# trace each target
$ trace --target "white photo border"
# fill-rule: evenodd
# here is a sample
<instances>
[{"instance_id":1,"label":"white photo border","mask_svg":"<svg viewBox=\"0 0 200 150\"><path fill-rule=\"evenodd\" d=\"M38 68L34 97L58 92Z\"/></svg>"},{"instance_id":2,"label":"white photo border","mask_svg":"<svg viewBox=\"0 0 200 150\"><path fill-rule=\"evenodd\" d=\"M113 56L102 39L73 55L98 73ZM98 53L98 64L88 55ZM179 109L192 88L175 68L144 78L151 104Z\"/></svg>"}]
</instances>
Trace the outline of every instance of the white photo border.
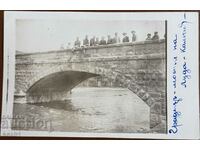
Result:
<instances>
[{"instance_id":1,"label":"white photo border","mask_svg":"<svg viewBox=\"0 0 200 150\"><path fill-rule=\"evenodd\" d=\"M1 135L17 136L17 132L21 136L28 136L63 137L96 137L119 138L143 138L166 139L199 139L199 69L199 54L198 50L199 37L198 32L199 34L198 23L199 23L198 12L115 12L111 13L103 12L83 12L88 17L82 18L81 14L82 12L46 12L6 11L4 17L4 63L3 86L3 93L2 116L8 116L12 115L13 108L13 104L15 67L15 51L15 21L18 19L43 19L49 17L52 19L57 18L55 19L66 17L88 19L97 19L96 15L98 14L98 19L101 20L119 18L123 19L142 20L167 20L167 90L167 117L168 129L170 129L173 124L173 105L172 107L173 101L172 78L173 58L174 56L172 51L173 45L174 35L177 34L181 40L181 32L183 32L179 29L179 25L183 20L184 16L187 16L187 21L192 23L188 26L189 33L189 37L187 40L188 49L191 51L186 53L188 59L187 63L190 68L192 73L192 77L189 82L190 82L186 89L178 88L177 92L184 100L179 107L183 115L180 119L182 125L179 130L176 134L170 134L169 132L166 134L155 134L151 133L147 134L139 133L92 133L58 132L32 131L17 131L9 129L1 129ZM181 68L179 66L178 70L181 72ZM9 79L9 84L7 84L7 79Z\"/></svg>"}]
</instances>

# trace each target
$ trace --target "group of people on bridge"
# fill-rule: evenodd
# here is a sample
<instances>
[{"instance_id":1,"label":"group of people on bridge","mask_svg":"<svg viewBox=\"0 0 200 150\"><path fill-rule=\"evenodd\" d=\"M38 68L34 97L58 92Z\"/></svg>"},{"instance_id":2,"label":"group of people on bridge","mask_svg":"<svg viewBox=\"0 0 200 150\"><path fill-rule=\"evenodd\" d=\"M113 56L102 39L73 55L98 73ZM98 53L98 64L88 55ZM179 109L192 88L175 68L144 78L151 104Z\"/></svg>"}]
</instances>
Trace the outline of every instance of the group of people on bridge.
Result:
<instances>
[{"instance_id":1,"label":"group of people on bridge","mask_svg":"<svg viewBox=\"0 0 200 150\"><path fill-rule=\"evenodd\" d=\"M109 34L107 37L107 41L103 35L99 41L99 38L94 36L90 39L89 40L88 36L87 34L83 40L82 45L80 40L78 36L76 39L76 42L75 40L73 47L70 42L69 44L68 42L67 47L67 49L85 47L101 45L107 45L112 44L119 43L123 42L121 43L135 42L137 39L136 33L135 31L131 31L132 36L130 41L128 34L124 32L123 34L122 32L123 37L121 42L120 38L121 37L119 37L117 32L115 32L113 39ZM158 40L159 40L159 36L157 30L156 33L155 31L153 36L152 38L150 33L147 34L146 41L155 40L153 41ZM61 49L65 49L63 45L61 45Z\"/></svg>"}]
</instances>

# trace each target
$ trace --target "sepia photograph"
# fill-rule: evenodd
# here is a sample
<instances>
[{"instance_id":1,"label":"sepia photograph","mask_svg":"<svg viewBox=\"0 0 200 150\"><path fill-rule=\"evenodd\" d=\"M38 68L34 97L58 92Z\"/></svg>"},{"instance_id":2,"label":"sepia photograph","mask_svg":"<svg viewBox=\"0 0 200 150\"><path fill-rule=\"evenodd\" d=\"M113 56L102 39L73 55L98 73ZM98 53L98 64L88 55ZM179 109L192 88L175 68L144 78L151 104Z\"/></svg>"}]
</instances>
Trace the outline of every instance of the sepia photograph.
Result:
<instances>
[{"instance_id":1,"label":"sepia photograph","mask_svg":"<svg viewBox=\"0 0 200 150\"><path fill-rule=\"evenodd\" d=\"M68 138L72 137L89 138L136 138L159 139L188 139L199 138L199 110L198 87L198 51L198 13L192 12L134 12L74 11L59 12L41 11L6 11L4 17L4 64L3 91L1 123L1 136L28 137L59 137Z\"/></svg>"},{"instance_id":2,"label":"sepia photograph","mask_svg":"<svg viewBox=\"0 0 200 150\"><path fill-rule=\"evenodd\" d=\"M120 19L108 17L105 14L106 19L86 19L87 15L82 12L78 20L73 18L68 19L60 17L53 19L45 18L47 19L17 19L16 23L15 75L15 83L13 109L12 126L12 130L74 132L101 133L161 133L166 134L167 130L166 91L166 42L167 38L166 31L167 21L163 20L133 20L124 18Z\"/></svg>"},{"instance_id":3,"label":"sepia photograph","mask_svg":"<svg viewBox=\"0 0 200 150\"><path fill-rule=\"evenodd\" d=\"M125 148L146 149L160 149L164 150L175 149L186 149L190 144L193 149L199 146L200 135L199 64L200 60L199 49L200 44L199 33L200 27L199 23L200 11L196 2L186 0L169 2L165 0L158 2L154 0L136 0L132 1L126 0L110 0L105 2L98 0L68 0L54 1L44 0L39 2L22 0L10 3L9 1L2 0L0 7L0 70L1 74L0 85L1 100L0 105L0 148L5 149L28 149L32 150L39 149L54 150L63 147L74 150L79 149L97 150L108 149L121 150Z\"/></svg>"}]
</instances>

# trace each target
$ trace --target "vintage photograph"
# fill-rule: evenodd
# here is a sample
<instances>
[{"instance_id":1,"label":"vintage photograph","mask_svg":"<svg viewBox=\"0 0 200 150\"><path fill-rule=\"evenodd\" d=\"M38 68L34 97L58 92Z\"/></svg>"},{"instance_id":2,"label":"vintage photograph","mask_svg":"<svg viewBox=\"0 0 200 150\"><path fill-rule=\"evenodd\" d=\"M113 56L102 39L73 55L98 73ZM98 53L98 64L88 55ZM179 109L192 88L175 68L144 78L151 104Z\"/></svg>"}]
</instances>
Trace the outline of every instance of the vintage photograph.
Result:
<instances>
[{"instance_id":1,"label":"vintage photograph","mask_svg":"<svg viewBox=\"0 0 200 150\"><path fill-rule=\"evenodd\" d=\"M166 67L166 47L167 35L166 31L167 21L163 20L147 20L130 18L126 17L117 19L105 15L99 19L100 13L96 13L96 19L87 19L87 15L83 12L79 12L79 17L75 18L71 17L67 18L62 17L41 19L39 15L33 19L17 19L15 23L16 36L15 63L15 76L14 83L15 85L14 94L12 124L12 130L21 131L34 131L96 133L156 133L167 134L167 128Z\"/></svg>"}]
</instances>

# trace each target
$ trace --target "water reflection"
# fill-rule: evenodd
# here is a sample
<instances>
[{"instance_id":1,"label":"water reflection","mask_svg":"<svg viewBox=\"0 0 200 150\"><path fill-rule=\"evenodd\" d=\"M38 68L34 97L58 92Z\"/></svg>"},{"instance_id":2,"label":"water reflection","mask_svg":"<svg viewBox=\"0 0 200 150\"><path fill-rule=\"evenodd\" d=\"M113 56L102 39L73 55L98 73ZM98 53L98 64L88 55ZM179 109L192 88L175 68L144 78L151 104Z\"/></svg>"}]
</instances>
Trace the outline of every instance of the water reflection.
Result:
<instances>
[{"instance_id":1,"label":"water reflection","mask_svg":"<svg viewBox=\"0 0 200 150\"><path fill-rule=\"evenodd\" d=\"M69 111L76 111L79 109L76 109L73 105L71 101L71 99L67 99L69 100L61 101L55 101L49 102L35 103L31 105L33 105L43 107L55 109Z\"/></svg>"},{"instance_id":2,"label":"water reflection","mask_svg":"<svg viewBox=\"0 0 200 150\"><path fill-rule=\"evenodd\" d=\"M121 88L75 88L72 92L71 98L65 101L57 101L45 103L27 104L14 104L14 115L20 115L24 116L28 118L33 117L37 119L44 120L51 120L52 130L56 131L77 132L119 132L117 133L126 132L149 132L149 107L141 100L137 96L127 89ZM26 130L45 130L44 128L40 129L30 128ZM20 129L17 128L13 126L13 129Z\"/></svg>"}]
</instances>

